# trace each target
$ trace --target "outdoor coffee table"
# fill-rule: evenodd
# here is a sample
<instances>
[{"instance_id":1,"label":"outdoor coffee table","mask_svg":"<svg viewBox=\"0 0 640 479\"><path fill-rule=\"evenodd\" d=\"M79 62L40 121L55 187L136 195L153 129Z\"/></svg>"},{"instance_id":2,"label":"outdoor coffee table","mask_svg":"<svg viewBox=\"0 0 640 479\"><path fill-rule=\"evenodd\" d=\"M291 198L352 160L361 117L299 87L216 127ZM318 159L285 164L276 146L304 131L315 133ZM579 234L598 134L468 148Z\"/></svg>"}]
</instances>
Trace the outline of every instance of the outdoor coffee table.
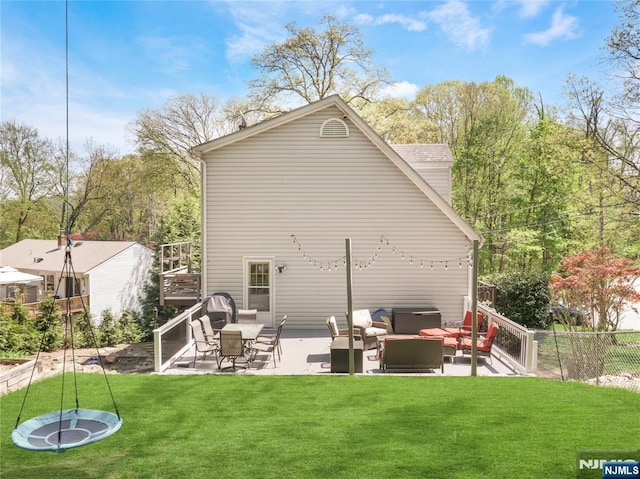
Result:
<instances>
[{"instance_id":1,"label":"outdoor coffee table","mask_svg":"<svg viewBox=\"0 0 640 479\"><path fill-rule=\"evenodd\" d=\"M331 353L331 372L344 373L349 373L349 337L339 337L338 337L333 340L330 347ZM363 373L363 342L360 340L353 340L354 360L354 371L358 373Z\"/></svg>"}]
</instances>

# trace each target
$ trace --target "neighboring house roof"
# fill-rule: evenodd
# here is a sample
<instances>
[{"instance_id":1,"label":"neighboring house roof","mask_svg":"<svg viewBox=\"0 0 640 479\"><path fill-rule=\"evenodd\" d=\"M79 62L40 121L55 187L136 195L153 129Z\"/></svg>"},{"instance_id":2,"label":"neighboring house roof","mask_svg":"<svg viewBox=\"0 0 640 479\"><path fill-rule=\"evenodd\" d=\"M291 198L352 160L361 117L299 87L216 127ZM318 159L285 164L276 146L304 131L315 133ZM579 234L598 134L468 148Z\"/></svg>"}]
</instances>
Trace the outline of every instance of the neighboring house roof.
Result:
<instances>
[{"instance_id":1,"label":"neighboring house roof","mask_svg":"<svg viewBox=\"0 0 640 479\"><path fill-rule=\"evenodd\" d=\"M344 117L349 119L384 154L466 235L469 239L482 241L481 237L422 177L394 148L387 143L350 107L336 94L321 100L301 107L279 116L272 118L230 134L197 146L192 149L192 153L196 155L204 162L204 155L218 149L235 143L286 124L332 106L343 112ZM431 148L424 145L416 145L414 148L405 148L418 157ZM441 154L446 145L439 145L437 149Z\"/></svg>"},{"instance_id":2,"label":"neighboring house roof","mask_svg":"<svg viewBox=\"0 0 640 479\"><path fill-rule=\"evenodd\" d=\"M8 265L21 270L35 270L54 273L62 271L65 259L65 246L58 247L58 240L46 240L26 239L12 245L0 251L0 265ZM135 242L112 241L79 241L72 244L71 249L71 259L74 271L79 274L84 274L116 255L136 244Z\"/></svg>"}]
</instances>

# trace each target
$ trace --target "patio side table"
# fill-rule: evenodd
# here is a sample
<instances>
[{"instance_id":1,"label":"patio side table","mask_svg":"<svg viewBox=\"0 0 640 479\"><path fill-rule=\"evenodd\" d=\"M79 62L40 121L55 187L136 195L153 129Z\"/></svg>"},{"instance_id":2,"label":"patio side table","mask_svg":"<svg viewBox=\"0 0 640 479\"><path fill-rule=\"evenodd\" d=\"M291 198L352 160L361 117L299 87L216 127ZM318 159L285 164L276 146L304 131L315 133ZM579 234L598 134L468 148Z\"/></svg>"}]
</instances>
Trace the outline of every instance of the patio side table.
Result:
<instances>
[{"instance_id":1,"label":"patio side table","mask_svg":"<svg viewBox=\"0 0 640 479\"><path fill-rule=\"evenodd\" d=\"M331 352L331 373L349 373L349 341L347 337L338 337L332 341L330 348ZM363 373L363 342L359 340L353 340L354 358L354 371L358 373Z\"/></svg>"}]
</instances>

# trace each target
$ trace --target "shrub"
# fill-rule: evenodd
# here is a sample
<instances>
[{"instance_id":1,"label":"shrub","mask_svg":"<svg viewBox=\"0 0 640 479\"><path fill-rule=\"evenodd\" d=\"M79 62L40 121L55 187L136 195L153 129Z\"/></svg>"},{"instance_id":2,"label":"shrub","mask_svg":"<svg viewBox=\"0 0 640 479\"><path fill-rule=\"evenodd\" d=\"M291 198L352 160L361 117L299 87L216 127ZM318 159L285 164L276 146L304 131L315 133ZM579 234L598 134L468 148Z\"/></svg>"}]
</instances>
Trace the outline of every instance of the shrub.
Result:
<instances>
[{"instance_id":1,"label":"shrub","mask_svg":"<svg viewBox=\"0 0 640 479\"><path fill-rule=\"evenodd\" d=\"M14 304L10 314L0 311L0 351L8 355L13 355L22 356L30 354L38 350L39 342L39 337L33 326L26 309L21 301L17 300Z\"/></svg>"},{"instance_id":2,"label":"shrub","mask_svg":"<svg viewBox=\"0 0 640 479\"><path fill-rule=\"evenodd\" d=\"M122 329L116 320L111 310L104 310L102 313L102 317L100 325L98 329L99 333L99 346L112 346L123 342L123 338Z\"/></svg>"},{"instance_id":3,"label":"shrub","mask_svg":"<svg viewBox=\"0 0 640 479\"><path fill-rule=\"evenodd\" d=\"M549 325L549 308L551 296L549 286L550 279L548 274L540 272L525 272L523 273L510 273L496 276L491 280L497 287L496 309L499 313L516 322L531 329L546 329Z\"/></svg>"},{"instance_id":4,"label":"shrub","mask_svg":"<svg viewBox=\"0 0 640 479\"><path fill-rule=\"evenodd\" d=\"M97 347L99 344L97 336L98 336L96 329L92 324L90 311L86 310L74 318L73 339L73 345L75 348L90 347ZM65 346L69 347L70 338L65 337L66 342Z\"/></svg>"},{"instance_id":5,"label":"shrub","mask_svg":"<svg viewBox=\"0 0 640 479\"><path fill-rule=\"evenodd\" d=\"M140 321L135 312L129 310L125 310L119 320L119 325L121 329L122 341L126 343L136 343L140 342L145 338L145 334L140 325Z\"/></svg>"},{"instance_id":6,"label":"shrub","mask_svg":"<svg viewBox=\"0 0 640 479\"><path fill-rule=\"evenodd\" d=\"M49 298L40 304L39 309L39 313L33 324L34 329L40 333L41 339L40 347L42 351L49 352L61 347L62 343L62 329L59 317L59 309L54 298Z\"/></svg>"}]
</instances>

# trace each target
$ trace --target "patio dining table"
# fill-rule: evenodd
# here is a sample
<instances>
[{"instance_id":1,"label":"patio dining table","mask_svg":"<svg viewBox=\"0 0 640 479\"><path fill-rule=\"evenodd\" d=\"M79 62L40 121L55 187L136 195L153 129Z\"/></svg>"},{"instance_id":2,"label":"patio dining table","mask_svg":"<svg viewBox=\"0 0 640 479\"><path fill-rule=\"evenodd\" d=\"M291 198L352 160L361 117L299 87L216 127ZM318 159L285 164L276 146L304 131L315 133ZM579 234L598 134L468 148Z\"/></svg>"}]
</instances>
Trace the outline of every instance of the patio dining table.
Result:
<instances>
[{"instance_id":1,"label":"patio dining table","mask_svg":"<svg viewBox=\"0 0 640 479\"><path fill-rule=\"evenodd\" d=\"M258 323L253 324L241 323L228 323L221 329L228 331L239 331L242 333L242 337L243 341L255 341L261 332L264 327L264 324Z\"/></svg>"}]
</instances>

